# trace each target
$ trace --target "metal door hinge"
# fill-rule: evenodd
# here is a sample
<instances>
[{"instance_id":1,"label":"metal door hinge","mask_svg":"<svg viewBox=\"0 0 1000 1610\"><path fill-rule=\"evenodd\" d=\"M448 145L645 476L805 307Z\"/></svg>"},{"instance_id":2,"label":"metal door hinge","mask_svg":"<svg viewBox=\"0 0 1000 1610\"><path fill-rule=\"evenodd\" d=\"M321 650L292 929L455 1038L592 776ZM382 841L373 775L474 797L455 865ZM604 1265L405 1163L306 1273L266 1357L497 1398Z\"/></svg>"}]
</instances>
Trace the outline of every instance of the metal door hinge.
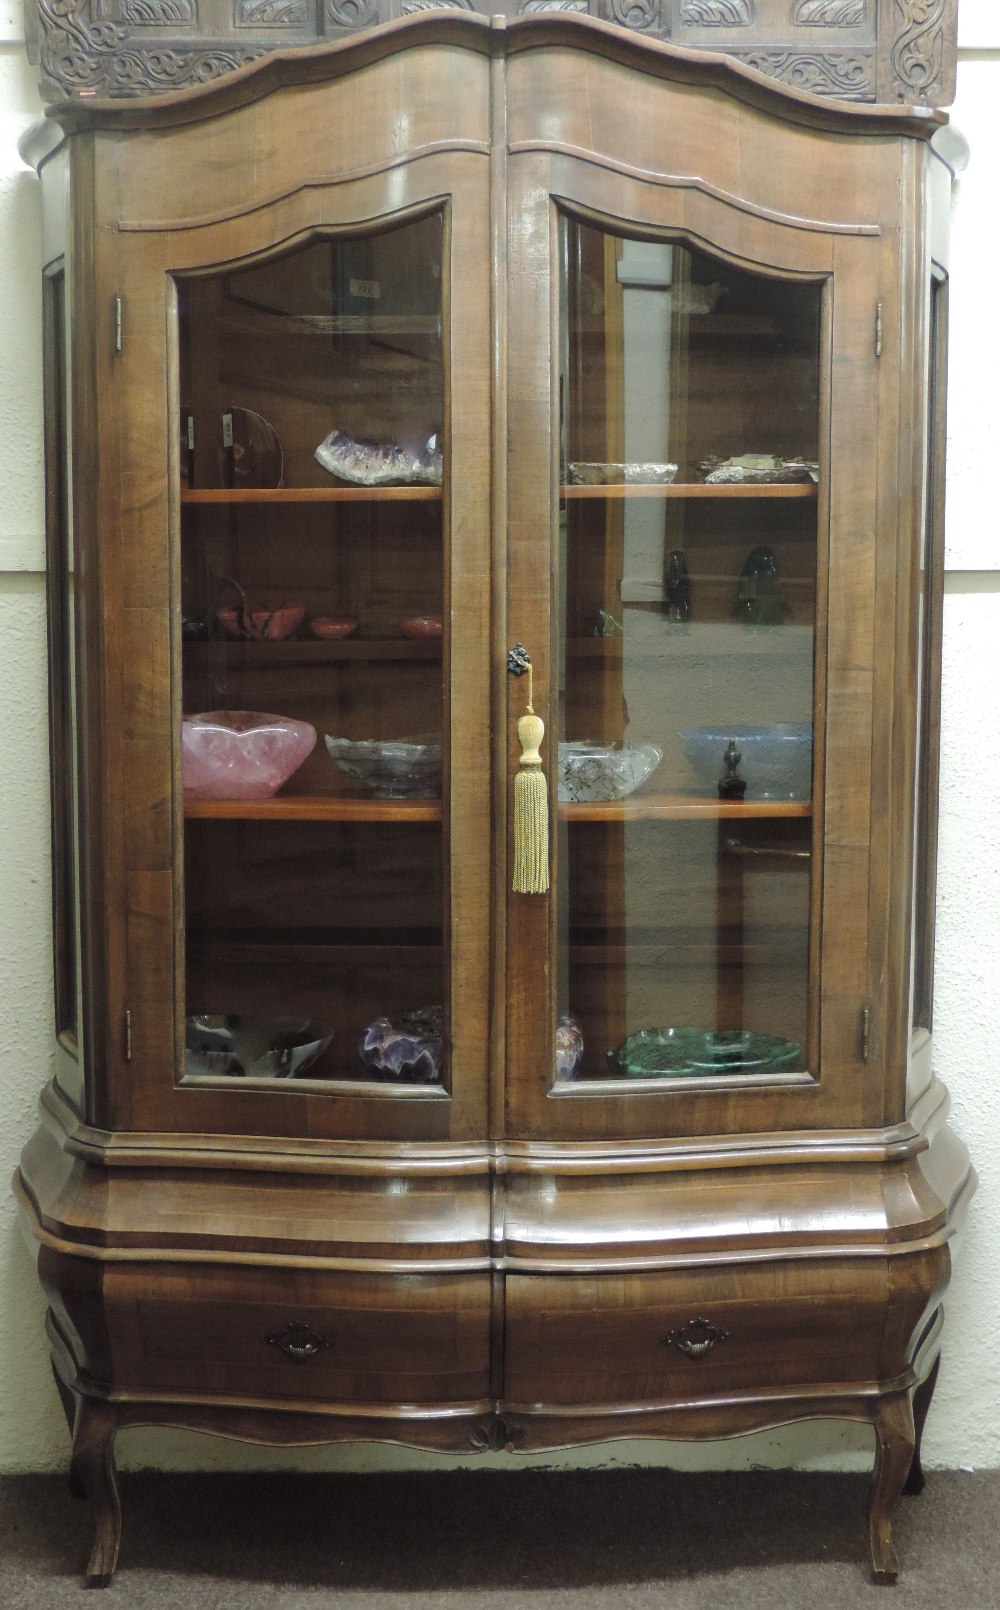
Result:
<instances>
[{"instance_id":1,"label":"metal door hinge","mask_svg":"<svg viewBox=\"0 0 1000 1610\"><path fill-rule=\"evenodd\" d=\"M874 350L876 358L881 358L883 351L883 334L884 326L882 301L878 300L875 305L874 342Z\"/></svg>"},{"instance_id":2,"label":"metal door hinge","mask_svg":"<svg viewBox=\"0 0 1000 1610\"><path fill-rule=\"evenodd\" d=\"M125 1057L126 1061L130 1062L132 1058L132 1015L130 1010L126 1010L124 1016L124 1039Z\"/></svg>"},{"instance_id":3,"label":"metal door hinge","mask_svg":"<svg viewBox=\"0 0 1000 1610\"><path fill-rule=\"evenodd\" d=\"M123 299L119 294L114 297L113 310L114 350L118 355L123 351Z\"/></svg>"},{"instance_id":4,"label":"metal door hinge","mask_svg":"<svg viewBox=\"0 0 1000 1610\"><path fill-rule=\"evenodd\" d=\"M861 1014L861 1060L865 1062L869 1061L871 1034L871 1011L869 1007L865 1007Z\"/></svg>"}]
</instances>

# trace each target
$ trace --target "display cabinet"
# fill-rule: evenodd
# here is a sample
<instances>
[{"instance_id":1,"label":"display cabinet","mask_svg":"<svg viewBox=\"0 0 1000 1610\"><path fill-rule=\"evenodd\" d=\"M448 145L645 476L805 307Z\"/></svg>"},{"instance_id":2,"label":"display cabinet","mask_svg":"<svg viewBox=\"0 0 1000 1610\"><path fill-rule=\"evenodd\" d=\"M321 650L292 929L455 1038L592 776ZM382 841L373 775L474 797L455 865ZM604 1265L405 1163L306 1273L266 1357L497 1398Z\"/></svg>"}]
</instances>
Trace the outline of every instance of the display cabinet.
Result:
<instances>
[{"instance_id":1,"label":"display cabinet","mask_svg":"<svg viewBox=\"0 0 1000 1610\"><path fill-rule=\"evenodd\" d=\"M802 1419L869 1422L877 1445L868 1534L876 1579L895 1577L890 1518L902 1488L920 1487L919 1439L937 1368L950 1247L975 1180L932 1069L930 1032L948 171L940 113L825 103L729 63L569 16L500 24L443 12L246 69L217 84L148 102L67 102L26 139L44 194L58 1067L15 1184L38 1250L54 1370L73 1434L72 1483L89 1494L98 1527L90 1580L111 1580L121 1531L112 1446L119 1427L171 1424L267 1443L386 1439L432 1450L530 1452L619 1437L725 1438ZM535 892L519 892L520 801L534 804ZM517 742L527 707L545 721L541 774Z\"/></svg>"}]
</instances>

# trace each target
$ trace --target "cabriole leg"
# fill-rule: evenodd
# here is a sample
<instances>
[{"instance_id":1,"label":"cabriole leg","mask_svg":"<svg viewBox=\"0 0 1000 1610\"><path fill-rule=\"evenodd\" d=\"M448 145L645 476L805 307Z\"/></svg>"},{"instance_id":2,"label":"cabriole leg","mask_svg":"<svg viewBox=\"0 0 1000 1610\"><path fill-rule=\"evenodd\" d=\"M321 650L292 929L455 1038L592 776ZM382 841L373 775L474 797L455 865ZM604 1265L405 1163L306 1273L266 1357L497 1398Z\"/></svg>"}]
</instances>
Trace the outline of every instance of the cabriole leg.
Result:
<instances>
[{"instance_id":1,"label":"cabriole leg","mask_svg":"<svg viewBox=\"0 0 1000 1610\"><path fill-rule=\"evenodd\" d=\"M75 1439L78 1401L76 1395L64 1382L53 1363L52 1372L66 1418L71 1439ZM77 1468L74 1455L71 1460L67 1478L68 1485L72 1496L82 1499L86 1494L81 1475Z\"/></svg>"},{"instance_id":2,"label":"cabriole leg","mask_svg":"<svg viewBox=\"0 0 1000 1610\"><path fill-rule=\"evenodd\" d=\"M80 1481L94 1512L96 1536L93 1552L86 1573L88 1587L108 1587L116 1569L121 1536L121 1512L117 1470L114 1455L116 1420L113 1406L98 1400L82 1397L79 1405L73 1451L72 1474Z\"/></svg>"},{"instance_id":3,"label":"cabriole leg","mask_svg":"<svg viewBox=\"0 0 1000 1610\"><path fill-rule=\"evenodd\" d=\"M923 1491L925 1484L925 1477L921 1461L921 1447L924 1427L936 1384L940 1363L940 1355L935 1361L931 1370L925 1381L918 1386L913 1395L913 1409L916 1442L912 1463L902 1491L907 1495L917 1495Z\"/></svg>"},{"instance_id":4,"label":"cabriole leg","mask_svg":"<svg viewBox=\"0 0 1000 1610\"><path fill-rule=\"evenodd\" d=\"M892 1540L892 1516L913 1462L915 1446L914 1418L909 1392L882 1400L875 1416L876 1453L868 1515L869 1542L874 1582L891 1585L896 1579L898 1567Z\"/></svg>"}]
</instances>

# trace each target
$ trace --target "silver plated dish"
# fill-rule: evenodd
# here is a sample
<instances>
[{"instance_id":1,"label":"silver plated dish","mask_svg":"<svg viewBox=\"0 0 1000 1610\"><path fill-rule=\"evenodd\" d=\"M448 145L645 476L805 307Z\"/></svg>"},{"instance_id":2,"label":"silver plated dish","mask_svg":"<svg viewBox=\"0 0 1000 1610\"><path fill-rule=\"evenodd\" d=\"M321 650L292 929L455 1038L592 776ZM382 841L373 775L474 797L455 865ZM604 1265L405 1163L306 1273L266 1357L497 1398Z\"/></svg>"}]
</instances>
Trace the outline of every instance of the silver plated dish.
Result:
<instances>
[{"instance_id":1,"label":"silver plated dish","mask_svg":"<svg viewBox=\"0 0 1000 1610\"><path fill-rule=\"evenodd\" d=\"M712 458L704 460L698 466L705 474L705 484L712 485L798 484L817 483L819 474L818 463L797 458L788 459L768 454L743 454L726 459Z\"/></svg>"},{"instance_id":2,"label":"silver plated dish","mask_svg":"<svg viewBox=\"0 0 1000 1610\"><path fill-rule=\"evenodd\" d=\"M617 463L613 462L571 462L566 466L570 484L587 485L645 484L664 485L674 482L678 471L677 464L650 462Z\"/></svg>"}]
</instances>

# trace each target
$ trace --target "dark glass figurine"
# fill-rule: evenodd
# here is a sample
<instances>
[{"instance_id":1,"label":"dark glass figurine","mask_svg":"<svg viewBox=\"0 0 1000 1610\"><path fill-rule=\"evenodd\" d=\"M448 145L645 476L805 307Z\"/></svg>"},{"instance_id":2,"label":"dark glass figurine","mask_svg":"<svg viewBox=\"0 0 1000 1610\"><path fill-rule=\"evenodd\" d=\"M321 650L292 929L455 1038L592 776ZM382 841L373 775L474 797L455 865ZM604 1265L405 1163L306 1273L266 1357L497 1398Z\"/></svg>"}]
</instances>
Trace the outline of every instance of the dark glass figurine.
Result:
<instances>
[{"instance_id":1,"label":"dark glass figurine","mask_svg":"<svg viewBox=\"0 0 1000 1610\"><path fill-rule=\"evenodd\" d=\"M681 550L672 550L669 556L664 595L668 622L685 623L691 619L691 583L687 568L685 553Z\"/></svg>"},{"instance_id":2,"label":"dark glass figurine","mask_svg":"<svg viewBox=\"0 0 1000 1610\"><path fill-rule=\"evenodd\" d=\"M734 611L748 626L773 627L781 624L785 609L780 593L778 576L773 551L765 545L759 545L750 550L738 582Z\"/></svg>"},{"instance_id":3,"label":"dark glass figurine","mask_svg":"<svg viewBox=\"0 0 1000 1610\"><path fill-rule=\"evenodd\" d=\"M718 784L718 796L724 800L743 800L747 787L747 782L737 773L742 757L734 740L730 740L724 755L724 773Z\"/></svg>"}]
</instances>

